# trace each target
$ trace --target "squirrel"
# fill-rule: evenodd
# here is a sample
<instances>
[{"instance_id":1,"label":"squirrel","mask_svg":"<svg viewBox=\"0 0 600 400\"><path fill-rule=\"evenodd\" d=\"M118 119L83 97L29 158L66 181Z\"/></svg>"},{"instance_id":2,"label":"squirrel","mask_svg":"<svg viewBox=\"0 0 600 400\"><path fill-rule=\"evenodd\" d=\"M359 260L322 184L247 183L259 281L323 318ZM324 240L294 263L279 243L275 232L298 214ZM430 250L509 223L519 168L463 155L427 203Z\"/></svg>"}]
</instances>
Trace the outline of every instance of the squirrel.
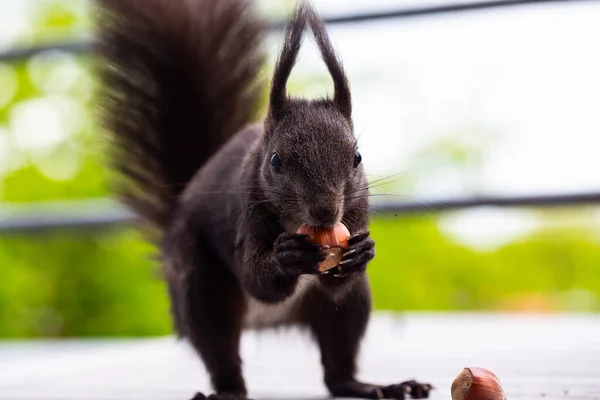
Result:
<instances>
[{"instance_id":1,"label":"squirrel","mask_svg":"<svg viewBox=\"0 0 600 400\"><path fill-rule=\"evenodd\" d=\"M325 385L331 396L363 398L426 398L433 386L412 380L390 385L370 384L357 379L357 357L373 306L366 268L375 255L375 244L369 232L369 188L353 129L351 91L344 68L333 48L324 22L309 1L299 1L285 27L283 42L269 86L262 77L266 62L264 46L269 26L249 0L94 0L97 20L93 50L97 58L98 97L101 124L107 134L110 167L120 179L111 190L137 216L157 251L170 301L173 328L179 338L190 343L207 369L214 393L207 398L239 400L248 398L239 349L242 332L290 325L308 330L319 348ZM312 33L334 85L334 96L310 100L289 96L285 88L307 30ZM325 259L323 253L308 235L295 233L301 224L328 229L341 221L352 234L336 272L320 274L317 265ZM266 101L267 107L264 117L260 108ZM198 391L196 399L206 398Z\"/></svg>"}]
</instances>

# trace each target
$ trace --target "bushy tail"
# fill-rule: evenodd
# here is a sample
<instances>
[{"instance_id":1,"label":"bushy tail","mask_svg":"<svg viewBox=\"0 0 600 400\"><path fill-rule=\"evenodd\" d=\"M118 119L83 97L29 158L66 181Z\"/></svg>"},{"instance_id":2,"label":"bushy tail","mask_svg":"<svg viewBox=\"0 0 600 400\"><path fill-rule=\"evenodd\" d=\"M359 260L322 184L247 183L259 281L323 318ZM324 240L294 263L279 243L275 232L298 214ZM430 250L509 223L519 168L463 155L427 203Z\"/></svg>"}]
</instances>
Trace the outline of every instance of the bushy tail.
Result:
<instances>
[{"instance_id":1,"label":"bushy tail","mask_svg":"<svg viewBox=\"0 0 600 400\"><path fill-rule=\"evenodd\" d=\"M265 59L262 44L267 26L245 0L95 0L97 31L94 49L98 58L99 98L101 106L100 117L111 138L109 149L111 163L124 179L116 188L117 194L140 218L161 232L167 227L179 196L196 171L239 129L257 118L263 89L260 73Z\"/></svg>"}]
</instances>

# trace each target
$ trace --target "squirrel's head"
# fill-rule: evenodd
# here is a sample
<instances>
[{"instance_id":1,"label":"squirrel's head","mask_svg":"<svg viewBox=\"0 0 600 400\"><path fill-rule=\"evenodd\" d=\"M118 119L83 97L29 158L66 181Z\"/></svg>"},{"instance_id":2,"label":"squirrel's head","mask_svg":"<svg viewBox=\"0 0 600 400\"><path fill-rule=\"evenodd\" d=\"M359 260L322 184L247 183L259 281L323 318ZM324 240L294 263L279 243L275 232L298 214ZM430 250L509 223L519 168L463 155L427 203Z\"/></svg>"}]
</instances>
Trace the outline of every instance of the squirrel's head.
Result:
<instances>
[{"instance_id":1,"label":"squirrel's head","mask_svg":"<svg viewBox=\"0 0 600 400\"><path fill-rule=\"evenodd\" d=\"M306 223L314 226L329 227L342 220L346 208L357 199L366 200L366 183L356 139L353 131L351 94L347 78L331 44L323 21L307 1L302 1L286 27L284 44L276 65L272 81L268 116L265 122L263 145L262 175L267 186L266 194L284 217L292 219L297 223ZM310 27L325 63L333 80L335 93L332 99L306 100L287 97L286 84L296 60L306 25Z\"/></svg>"}]
</instances>

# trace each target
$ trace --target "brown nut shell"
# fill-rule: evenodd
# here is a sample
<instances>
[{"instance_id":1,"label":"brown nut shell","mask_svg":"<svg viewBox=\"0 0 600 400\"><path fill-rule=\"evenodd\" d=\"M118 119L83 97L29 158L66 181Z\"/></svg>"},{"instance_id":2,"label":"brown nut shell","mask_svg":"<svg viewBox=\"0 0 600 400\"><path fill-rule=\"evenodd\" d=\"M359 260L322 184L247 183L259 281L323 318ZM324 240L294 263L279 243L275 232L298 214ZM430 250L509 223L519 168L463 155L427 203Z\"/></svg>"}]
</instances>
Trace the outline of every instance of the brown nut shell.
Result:
<instances>
[{"instance_id":1,"label":"brown nut shell","mask_svg":"<svg viewBox=\"0 0 600 400\"><path fill-rule=\"evenodd\" d=\"M451 387L451 394L452 400L507 400L499 378L492 372L484 368L476 367L469 367L463 369L454 380Z\"/></svg>"},{"instance_id":2,"label":"brown nut shell","mask_svg":"<svg viewBox=\"0 0 600 400\"><path fill-rule=\"evenodd\" d=\"M344 249L348 247L348 238L350 237L350 233L346 226L340 222L331 229L318 229L311 227L307 224L303 224L298 228L297 233L311 235L313 240L323 246L329 246L329 248L326 247L322 250L327 254L327 258L319 264L319 271L324 272L330 270L338 265L342 257Z\"/></svg>"}]
</instances>

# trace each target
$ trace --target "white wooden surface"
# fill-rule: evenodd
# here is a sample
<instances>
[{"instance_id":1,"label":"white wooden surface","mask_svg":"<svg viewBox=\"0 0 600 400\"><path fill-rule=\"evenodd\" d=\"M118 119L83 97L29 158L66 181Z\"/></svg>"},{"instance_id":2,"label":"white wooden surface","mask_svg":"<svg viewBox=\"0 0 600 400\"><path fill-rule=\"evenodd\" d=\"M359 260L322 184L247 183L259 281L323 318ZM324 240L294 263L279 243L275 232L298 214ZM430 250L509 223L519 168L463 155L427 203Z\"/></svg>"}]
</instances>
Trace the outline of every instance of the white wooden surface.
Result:
<instances>
[{"instance_id":1,"label":"white wooden surface","mask_svg":"<svg viewBox=\"0 0 600 400\"><path fill-rule=\"evenodd\" d=\"M360 363L361 377L375 382L388 383L414 378L434 384L437 388L431 398L450 400L449 387L456 374L465 366L479 366L489 368L497 374L503 383L508 399L600 399L600 315L530 316L459 314L412 314L400 316L377 314L373 319L364 344ZM152 339L108 341L0 342L0 400L126 400L185 400L198 390L208 390L207 377L200 363L188 346L169 337ZM244 335L242 348L246 378L250 394L255 399L291 399L304 400L329 398L321 380L321 370L317 349L304 334L292 331Z\"/></svg>"}]
</instances>

